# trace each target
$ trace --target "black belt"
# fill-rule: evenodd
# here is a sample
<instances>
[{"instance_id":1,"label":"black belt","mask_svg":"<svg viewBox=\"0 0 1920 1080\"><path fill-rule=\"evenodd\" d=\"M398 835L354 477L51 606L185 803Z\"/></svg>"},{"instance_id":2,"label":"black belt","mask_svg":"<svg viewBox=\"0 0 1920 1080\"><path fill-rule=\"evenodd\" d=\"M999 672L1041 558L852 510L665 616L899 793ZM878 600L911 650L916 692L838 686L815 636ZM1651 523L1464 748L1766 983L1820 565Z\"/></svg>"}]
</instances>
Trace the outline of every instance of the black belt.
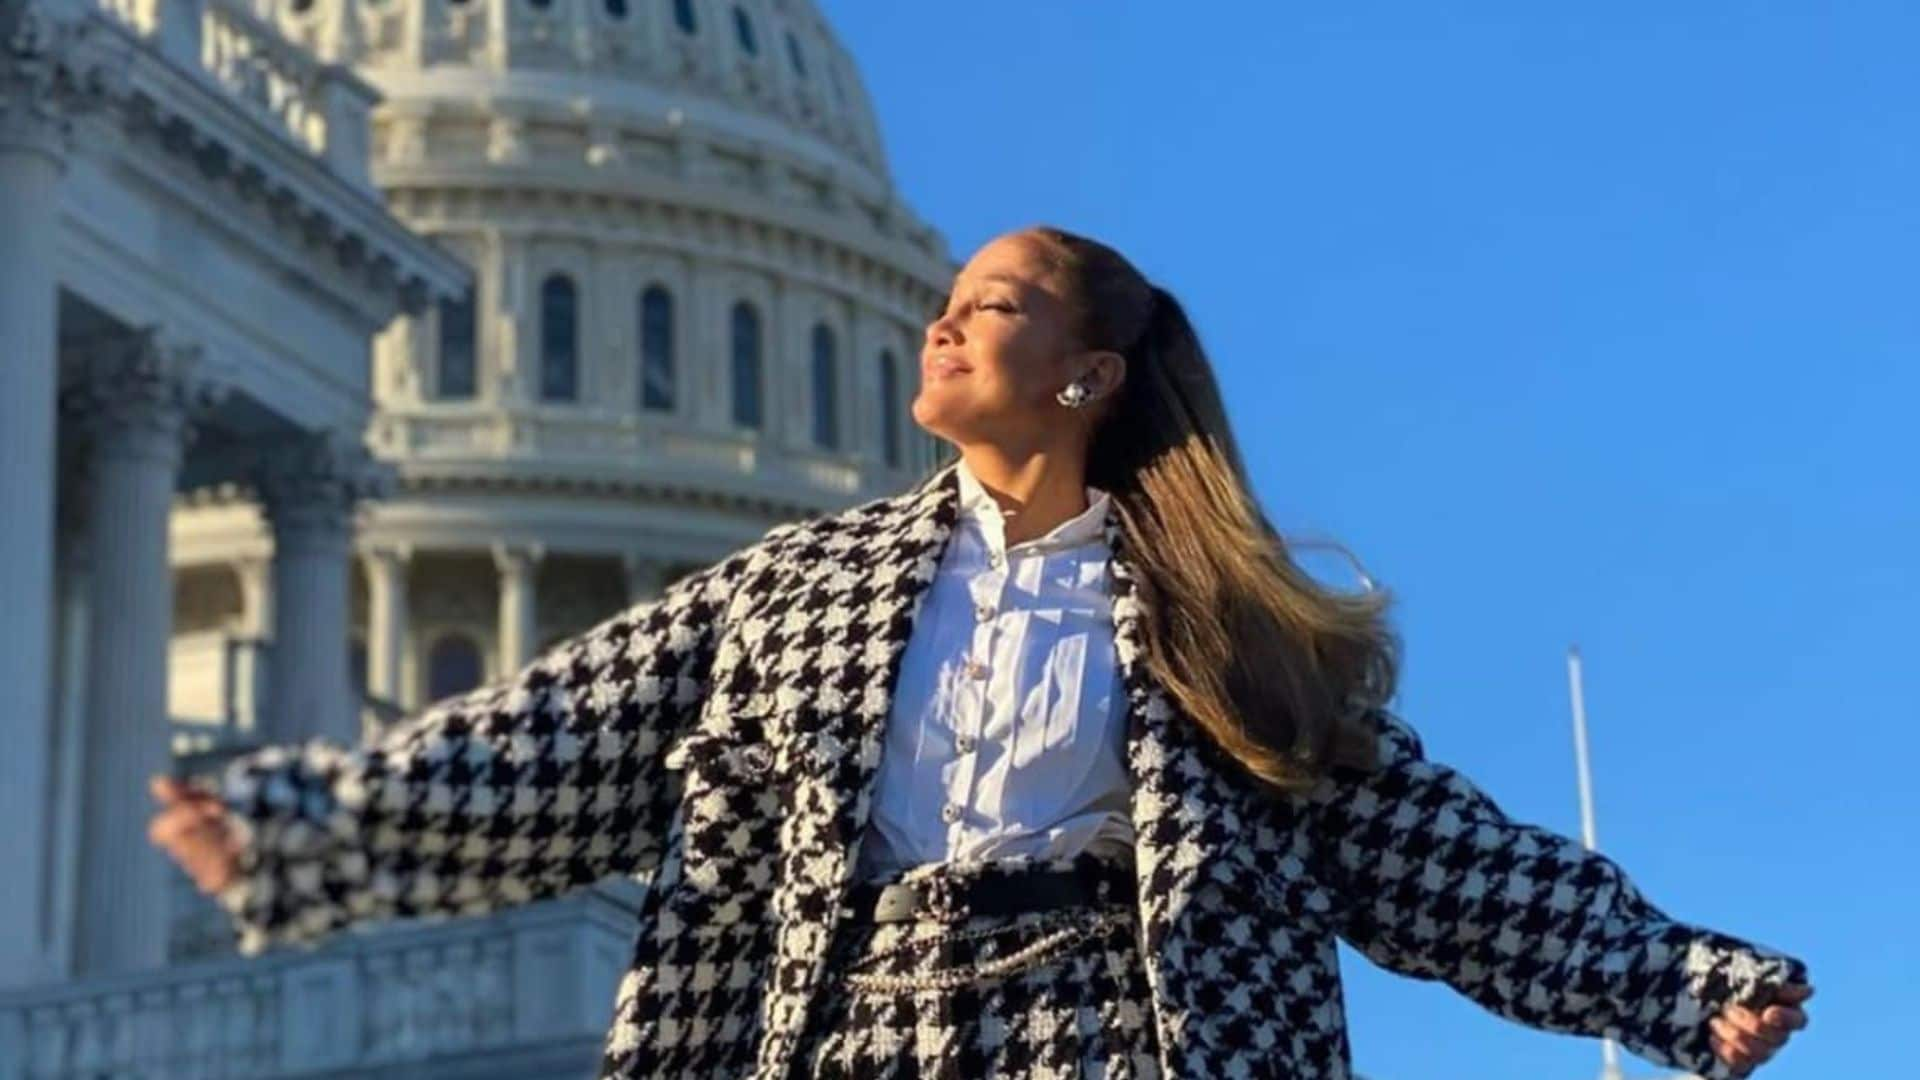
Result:
<instances>
[{"instance_id":1,"label":"black belt","mask_svg":"<svg viewBox=\"0 0 1920 1080\"><path fill-rule=\"evenodd\" d=\"M856 921L881 923L916 920L955 922L972 915L1002 915L1086 905L1113 904L1129 900L1137 894L1133 868L1114 862L1096 869L1022 872L969 879L936 876L910 883L856 885L848 891L849 917Z\"/></svg>"}]
</instances>

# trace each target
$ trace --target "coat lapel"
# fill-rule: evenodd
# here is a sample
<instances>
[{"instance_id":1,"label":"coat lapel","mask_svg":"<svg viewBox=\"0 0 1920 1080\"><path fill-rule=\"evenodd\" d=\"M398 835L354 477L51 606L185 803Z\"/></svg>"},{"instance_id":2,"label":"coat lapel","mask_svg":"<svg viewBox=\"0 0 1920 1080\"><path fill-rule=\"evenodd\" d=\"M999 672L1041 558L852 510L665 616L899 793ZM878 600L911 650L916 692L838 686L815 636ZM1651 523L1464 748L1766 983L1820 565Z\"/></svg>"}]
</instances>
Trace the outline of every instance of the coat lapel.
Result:
<instances>
[{"instance_id":1,"label":"coat lapel","mask_svg":"<svg viewBox=\"0 0 1920 1080\"><path fill-rule=\"evenodd\" d=\"M958 482L952 465L920 488L884 503L872 516L850 522L825 539L825 559L813 569L809 589L827 599L824 618L847 622L830 630L843 651L833 672L822 672L819 685L782 687L777 693L809 699L818 713L845 718L817 734L823 783L818 803L806 807L808 844L800 865L790 865L779 902L785 915L775 934L776 968L760 1056L761 1075L776 1075L778 1062L789 1060L806 1026L809 1007L825 996L815 991L842 913L841 904L852 881L871 810L873 789L901 661L958 515Z\"/></svg>"}]
</instances>

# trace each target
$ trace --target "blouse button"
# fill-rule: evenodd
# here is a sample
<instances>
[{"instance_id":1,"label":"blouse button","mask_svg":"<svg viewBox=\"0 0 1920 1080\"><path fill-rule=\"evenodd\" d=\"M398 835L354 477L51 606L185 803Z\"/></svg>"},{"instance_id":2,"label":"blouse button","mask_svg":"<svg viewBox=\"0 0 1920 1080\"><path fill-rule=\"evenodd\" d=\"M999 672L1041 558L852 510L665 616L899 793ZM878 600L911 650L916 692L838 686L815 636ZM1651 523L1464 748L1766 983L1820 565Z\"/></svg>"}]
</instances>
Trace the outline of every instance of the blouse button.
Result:
<instances>
[{"instance_id":1,"label":"blouse button","mask_svg":"<svg viewBox=\"0 0 1920 1080\"><path fill-rule=\"evenodd\" d=\"M962 733L956 737L956 749L962 753L971 753L976 747L977 741L974 735Z\"/></svg>"},{"instance_id":2,"label":"blouse button","mask_svg":"<svg viewBox=\"0 0 1920 1080\"><path fill-rule=\"evenodd\" d=\"M947 823L952 823L958 820L960 813L960 809L958 805L950 802L943 805L940 812L942 820Z\"/></svg>"},{"instance_id":3,"label":"blouse button","mask_svg":"<svg viewBox=\"0 0 1920 1080\"><path fill-rule=\"evenodd\" d=\"M995 614L995 610L990 604L981 604L976 607L976 614L978 621L983 623L991 620Z\"/></svg>"}]
</instances>

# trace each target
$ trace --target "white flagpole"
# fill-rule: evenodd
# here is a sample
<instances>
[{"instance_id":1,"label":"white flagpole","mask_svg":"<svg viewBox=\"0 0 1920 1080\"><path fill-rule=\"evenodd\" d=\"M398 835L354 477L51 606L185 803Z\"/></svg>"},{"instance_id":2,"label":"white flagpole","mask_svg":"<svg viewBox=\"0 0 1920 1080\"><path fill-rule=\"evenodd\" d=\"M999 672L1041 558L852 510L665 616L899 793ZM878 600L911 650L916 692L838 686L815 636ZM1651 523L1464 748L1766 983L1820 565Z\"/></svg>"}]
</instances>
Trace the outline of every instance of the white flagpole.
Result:
<instances>
[{"instance_id":1,"label":"white flagpole","mask_svg":"<svg viewBox=\"0 0 1920 1080\"><path fill-rule=\"evenodd\" d=\"M1597 850L1597 841L1583 691L1581 659L1577 645L1568 649L1568 667L1573 718L1583 843L1589 851ZM1603 1067L1600 1080L1625 1080L1619 1061L1619 1048L1609 1037L1602 1042Z\"/></svg>"}]
</instances>

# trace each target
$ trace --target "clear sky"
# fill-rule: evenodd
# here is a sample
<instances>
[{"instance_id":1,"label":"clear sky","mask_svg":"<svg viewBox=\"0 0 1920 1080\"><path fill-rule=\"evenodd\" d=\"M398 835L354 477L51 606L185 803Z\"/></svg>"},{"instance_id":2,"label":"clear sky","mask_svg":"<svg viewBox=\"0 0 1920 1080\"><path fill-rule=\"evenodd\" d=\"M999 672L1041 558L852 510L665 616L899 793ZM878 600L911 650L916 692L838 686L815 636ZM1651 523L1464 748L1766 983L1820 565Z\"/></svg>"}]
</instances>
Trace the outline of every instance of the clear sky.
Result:
<instances>
[{"instance_id":1,"label":"clear sky","mask_svg":"<svg viewBox=\"0 0 1920 1080\"><path fill-rule=\"evenodd\" d=\"M1339 536L1396 595L1407 660L1400 704L1433 755L1461 767L1516 817L1578 835L1564 651L1577 642L1585 658L1601 844L1667 912L1803 955L1816 985L1812 1025L1761 1078L1911 1075L1913 1018L1920 1013L1920 664L1920 480L1920 125L1920 5L1904 2L1828 4L1178 3L1116 0L823 1L863 69L902 194L964 256L999 230L1042 219L1108 239L1186 301L1211 351L1264 506L1284 531ZM1597 1076L1599 1043L1515 1027L1440 986L1393 977L1344 952L1356 1064L1376 1080L1543 1080Z\"/></svg>"}]
</instances>

